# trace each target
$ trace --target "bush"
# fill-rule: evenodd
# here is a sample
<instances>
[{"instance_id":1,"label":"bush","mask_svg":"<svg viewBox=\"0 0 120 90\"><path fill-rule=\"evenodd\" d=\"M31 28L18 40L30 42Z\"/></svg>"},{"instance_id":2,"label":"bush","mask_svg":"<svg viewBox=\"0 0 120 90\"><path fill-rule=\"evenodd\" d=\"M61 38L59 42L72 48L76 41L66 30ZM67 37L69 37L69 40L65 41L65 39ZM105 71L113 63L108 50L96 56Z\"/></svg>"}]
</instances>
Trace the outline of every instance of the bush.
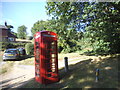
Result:
<instances>
[{"instance_id":1,"label":"bush","mask_svg":"<svg viewBox=\"0 0 120 90\"><path fill-rule=\"evenodd\" d=\"M26 53L29 55L33 55L34 53L34 44L30 43L28 43L25 45Z\"/></svg>"},{"instance_id":2,"label":"bush","mask_svg":"<svg viewBox=\"0 0 120 90\"><path fill-rule=\"evenodd\" d=\"M0 42L1 50L5 50L9 44L10 43L4 42Z\"/></svg>"},{"instance_id":3,"label":"bush","mask_svg":"<svg viewBox=\"0 0 120 90\"><path fill-rule=\"evenodd\" d=\"M31 36L27 36L26 39L28 40L32 40L34 38Z\"/></svg>"},{"instance_id":4,"label":"bush","mask_svg":"<svg viewBox=\"0 0 120 90\"><path fill-rule=\"evenodd\" d=\"M4 50L10 48L14 48L21 47L25 47L25 44L27 43L19 43L7 42L0 42L1 50Z\"/></svg>"},{"instance_id":5,"label":"bush","mask_svg":"<svg viewBox=\"0 0 120 90\"><path fill-rule=\"evenodd\" d=\"M1 46L1 49L4 50L6 49L15 47L12 43L6 42L0 42Z\"/></svg>"},{"instance_id":6,"label":"bush","mask_svg":"<svg viewBox=\"0 0 120 90\"><path fill-rule=\"evenodd\" d=\"M62 53L61 52L63 49L64 48L58 45L58 53Z\"/></svg>"}]
</instances>

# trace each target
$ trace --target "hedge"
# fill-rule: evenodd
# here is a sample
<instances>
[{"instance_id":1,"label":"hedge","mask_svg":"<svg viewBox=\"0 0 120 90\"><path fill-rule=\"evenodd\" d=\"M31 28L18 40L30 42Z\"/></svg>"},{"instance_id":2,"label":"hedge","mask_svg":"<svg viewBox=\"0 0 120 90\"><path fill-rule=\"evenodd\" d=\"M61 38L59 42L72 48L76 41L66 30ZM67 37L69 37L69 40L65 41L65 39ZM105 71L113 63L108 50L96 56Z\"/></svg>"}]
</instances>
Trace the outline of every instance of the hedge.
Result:
<instances>
[{"instance_id":1,"label":"hedge","mask_svg":"<svg viewBox=\"0 0 120 90\"><path fill-rule=\"evenodd\" d=\"M29 55L33 55L34 53L34 44L30 43L28 43L25 45L26 53Z\"/></svg>"},{"instance_id":2,"label":"hedge","mask_svg":"<svg viewBox=\"0 0 120 90\"><path fill-rule=\"evenodd\" d=\"M0 44L1 48L0 46L1 50L4 50L10 48L14 48L21 47L25 47L26 43L20 43L8 42L0 42Z\"/></svg>"}]
</instances>

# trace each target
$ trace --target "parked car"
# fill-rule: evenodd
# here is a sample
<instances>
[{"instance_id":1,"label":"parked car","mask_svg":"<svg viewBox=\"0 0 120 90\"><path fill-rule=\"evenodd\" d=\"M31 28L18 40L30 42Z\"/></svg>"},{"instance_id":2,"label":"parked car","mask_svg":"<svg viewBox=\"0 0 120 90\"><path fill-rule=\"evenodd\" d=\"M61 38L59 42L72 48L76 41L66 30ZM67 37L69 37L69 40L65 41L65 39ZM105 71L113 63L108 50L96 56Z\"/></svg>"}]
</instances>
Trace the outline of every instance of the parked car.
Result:
<instances>
[{"instance_id":1,"label":"parked car","mask_svg":"<svg viewBox=\"0 0 120 90\"><path fill-rule=\"evenodd\" d=\"M26 55L26 53L25 48L21 48L23 47L19 48L17 48L19 51L21 56L22 55Z\"/></svg>"},{"instance_id":2,"label":"parked car","mask_svg":"<svg viewBox=\"0 0 120 90\"><path fill-rule=\"evenodd\" d=\"M8 60L15 59L19 59L20 58L20 54L18 49L6 49L4 52L3 57L3 61Z\"/></svg>"}]
</instances>

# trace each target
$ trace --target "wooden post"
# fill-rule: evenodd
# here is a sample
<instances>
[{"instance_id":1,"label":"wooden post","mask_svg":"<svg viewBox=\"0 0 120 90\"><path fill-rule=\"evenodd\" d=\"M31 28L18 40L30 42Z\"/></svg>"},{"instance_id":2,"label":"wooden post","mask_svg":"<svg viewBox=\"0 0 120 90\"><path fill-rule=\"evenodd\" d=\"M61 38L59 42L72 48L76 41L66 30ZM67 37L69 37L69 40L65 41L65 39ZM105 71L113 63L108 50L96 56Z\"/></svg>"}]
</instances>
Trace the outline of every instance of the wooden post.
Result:
<instances>
[{"instance_id":1,"label":"wooden post","mask_svg":"<svg viewBox=\"0 0 120 90\"><path fill-rule=\"evenodd\" d=\"M65 72L68 72L69 68L68 67L68 57L64 57L65 68Z\"/></svg>"},{"instance_id":2,"label":"wooden post","mask_svg":"<svg viewBox=\"0 0 120 90\"><path fill-rule=\"evenodd\" d=\"M96 69L96 78L95 82L98 82L99 78L99 69Z\"/></svg>"}]
</instances>

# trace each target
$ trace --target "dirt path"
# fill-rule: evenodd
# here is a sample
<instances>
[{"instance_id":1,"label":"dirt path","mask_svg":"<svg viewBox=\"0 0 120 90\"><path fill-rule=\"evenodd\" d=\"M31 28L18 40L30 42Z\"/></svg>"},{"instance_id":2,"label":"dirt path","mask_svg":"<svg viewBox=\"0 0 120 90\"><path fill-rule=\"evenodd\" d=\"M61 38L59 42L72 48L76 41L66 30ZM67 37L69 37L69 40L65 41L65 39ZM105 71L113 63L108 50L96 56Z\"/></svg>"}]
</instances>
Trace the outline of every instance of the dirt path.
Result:
<instances>
[{"instance_id":1,"label":"dirt path","mask_svg":"<svg viewBox=\"0 0 120 90\"><path fill-rule=\"evenodd\" d=\"M20 88L18 87L24 84L27 83L28 79L29 81L30 79L35 77L34 72L35 74L35 71L34 66L30 65L21 65L17 64L20 62L15 62L13 67L11 71L7 73L0 75L0 77L3 79L0 79L0 87L9 89L10 88ZM80 58L75 58L69 59L68 63L69 65L77 63L84 60L90 59L90 57L80 57L82 58L78 57ZM57 62L60 64L58 65L59 67L60 68L64 67L64 60Z\"/></svg>"},{"instance_id":2,"label":"dirt path","mask_svg":"<svg viewBox=\"0 0 120 90\"><path fill-rule=\"evenodd\" d=\"M16 64L19 62L15 62L13 67L11 71L7 73L0 75L0 77L3 79L0 79L0 87L5 88L9 88L7 89L12 88L16 88L20 86L26 82L30 79L34 77L34 66L30 65L20 65Z\"/></svg>"}]
</instances>

